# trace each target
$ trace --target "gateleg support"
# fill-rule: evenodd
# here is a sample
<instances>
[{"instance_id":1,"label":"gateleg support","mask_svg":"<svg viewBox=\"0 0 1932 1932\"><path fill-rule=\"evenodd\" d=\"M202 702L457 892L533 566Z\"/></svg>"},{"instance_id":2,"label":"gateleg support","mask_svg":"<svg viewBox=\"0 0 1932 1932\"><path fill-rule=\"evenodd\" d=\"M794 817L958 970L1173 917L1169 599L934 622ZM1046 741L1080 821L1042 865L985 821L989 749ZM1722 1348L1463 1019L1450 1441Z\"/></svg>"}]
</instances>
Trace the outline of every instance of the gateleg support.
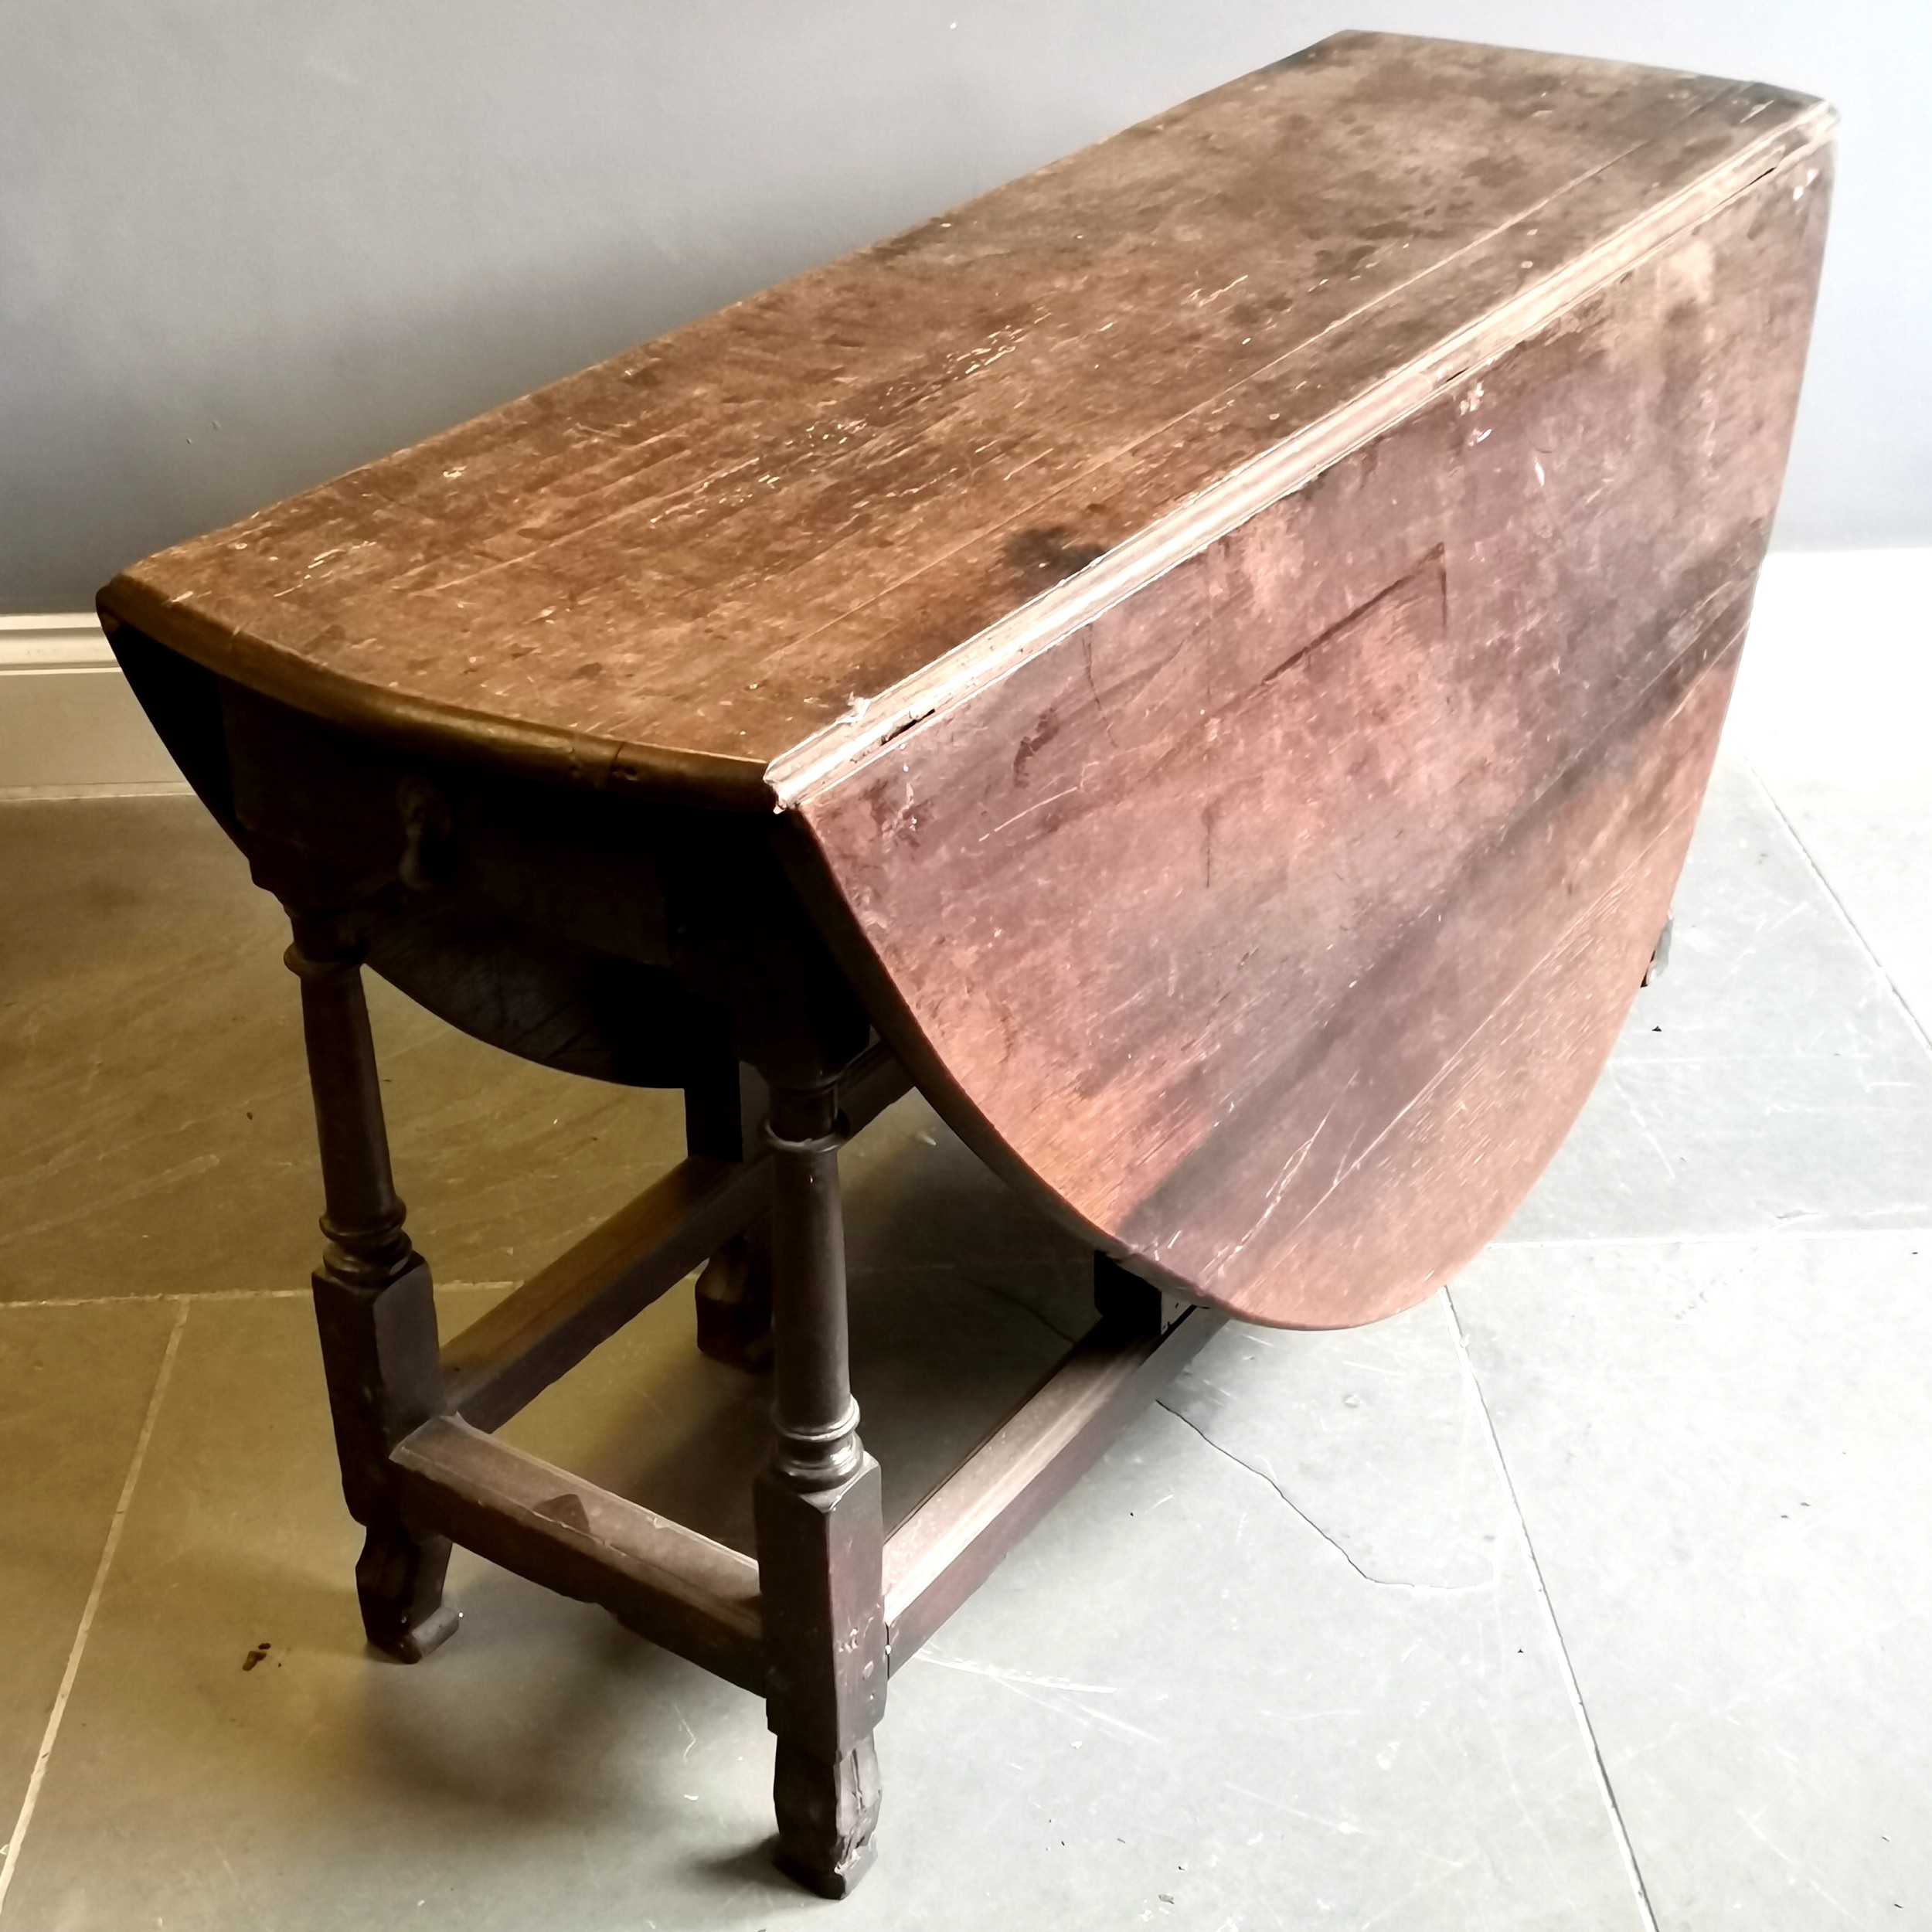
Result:
<instances>
[{"instance_id":1,"label":"gateleg support","mask_svg":"<svg viewBox=\"0 0 1932 1932\"><path fill-rule=\"evenodd\" d=\"M761 1216L741 1234L730 1238L711 1258L700 1274L695 1288L697 1347L705 1356L752 1373L769 1368L771 1358L771 1243L769 1218Z\"/></svg>"}]
</instances>

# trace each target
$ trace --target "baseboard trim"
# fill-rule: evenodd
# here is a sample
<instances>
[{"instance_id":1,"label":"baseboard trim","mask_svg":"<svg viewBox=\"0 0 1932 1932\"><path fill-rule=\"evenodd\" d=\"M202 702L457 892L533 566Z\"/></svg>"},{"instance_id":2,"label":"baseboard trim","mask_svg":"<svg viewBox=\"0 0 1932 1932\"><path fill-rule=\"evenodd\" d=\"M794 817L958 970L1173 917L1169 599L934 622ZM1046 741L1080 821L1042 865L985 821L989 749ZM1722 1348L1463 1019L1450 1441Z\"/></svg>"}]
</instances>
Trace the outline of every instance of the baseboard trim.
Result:
<instances>
[{"instance_id":1,"label":"baseboard trim","mask_svg":"<svg viewBox=\"0 0 1932 1932\"><path fill-rule=\"evenodd\" d=\"M1866 710L1841 731L1840 763L1921 762L1929 665L1923 613L1932 606L1932 549L1775 553L1765 563L1737 699L1726 730L1727 750L1771 763L1821 755L1821 696L1828 694L1834 669L1857 667L1866 689L1894 689L1901 701L1883 717ZM130 692L93 613L0 617L0 801L177 795L189 790Z\"/></svg>"},{"instance_id":2,"label":"baseboard trim","mask_svg":"<svg viewBox=\"0 0 1932 1932\"><path fill-rule=\"evenodd\" d=\"M0 615L0 674L14 671L58 671L116 668L115 658L94 612L73 612L34 615Z\"/></svg>"},{"instance_id":3,"label":"baseboard trim","mask_svg":"<svg viewBox=\"0 0 1932 1932\"><path fill-rule=\"evenodd\" d=\"M93 612L0 617L0 801L179 795L189 787L135 701Z\"/></svg>"}]
</instances>

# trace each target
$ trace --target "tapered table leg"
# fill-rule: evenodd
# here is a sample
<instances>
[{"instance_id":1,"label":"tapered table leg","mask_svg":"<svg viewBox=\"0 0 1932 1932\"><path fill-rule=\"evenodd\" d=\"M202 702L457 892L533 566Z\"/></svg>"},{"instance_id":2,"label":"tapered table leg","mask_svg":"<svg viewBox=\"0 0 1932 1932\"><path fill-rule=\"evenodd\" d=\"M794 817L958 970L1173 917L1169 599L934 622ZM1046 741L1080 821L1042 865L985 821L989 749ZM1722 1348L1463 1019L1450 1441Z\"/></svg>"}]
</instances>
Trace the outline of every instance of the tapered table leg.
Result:
<instances>
[{"instance_id":1,"label":"tapered table leg","mask_svg":"<svg viewBox=\"0 0 1932 1932\"><path fill-rule=\"evenodd\" d=\"M388 1456L398 1441L444 1407L430 1272L404 1232L404 1206L395 1193L361 973L362 949L342 921L296 915L287 963L301 980L304 1029L325 1186L324 1256L311 1280L328 1395L347 1506L368 1533L355 1573L364 1629L372 1645L402 1661L417 1662L452 1634L459 1614L441 1600L451 1544L445 1537L413 1534L398 1505Z\"/></svg>"},{"instance_id":2,"label":"tapered table leg","mask_svg":"<svg viewBox=\"0 0 1932 1932\"><path fill-rule=\"evenodd\" d=\"M777 1740L774 1784L780 1866L825 1896L844 1896L870 1866L881 1792L872 1733L883 1710L887 1673L882 1580L883 1523L879 1467L861 1446L850 1383L835 1094L827 1087L774 1087L767 1138L774 1157L774 1454L754 1490L757 1537L767 1656L768 1722Z\"/></svg>"}]
</instances>

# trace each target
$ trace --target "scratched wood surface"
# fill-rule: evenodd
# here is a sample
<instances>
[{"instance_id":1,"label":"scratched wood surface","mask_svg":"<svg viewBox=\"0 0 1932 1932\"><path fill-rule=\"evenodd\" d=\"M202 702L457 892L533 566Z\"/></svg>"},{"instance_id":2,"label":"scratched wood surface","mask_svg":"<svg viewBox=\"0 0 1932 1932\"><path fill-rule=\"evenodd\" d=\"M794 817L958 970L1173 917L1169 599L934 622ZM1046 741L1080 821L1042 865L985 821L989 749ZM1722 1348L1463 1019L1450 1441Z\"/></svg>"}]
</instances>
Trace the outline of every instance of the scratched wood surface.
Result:
<instances>
[{"instance_id":1,"label":"scratched wood surface","mask_svg":"<svg viewBox=\"0 0 1932 1932\"><path fill-rule=\"evenodd\" d=\"M1784 465L1823 240L1831 117L1818 104L1750 85L1391 36L1342 36L916 230L117 577L103 611L239 685L403 751L455 759L602 812L677 811L769 833L874 1022L951 1124L1014 1182L1150 1278L1259 1321L1338 1326L1384 1315L1425 1294L1498 1230L1556 1147L1601 1067L1668 906L1711 760Z\"/></svg>"},{"instance_id":2,"label":"scratched wood surface","mask_svg":"<svg viewBox=\"0 0 1932 1932\"><path fill-rule=\"evenodd\" d=\"M1770 89L1587 61L1387 36L1346 35L1189 104L933 221L129 570L107 589L103 607L214 668L342 721L438 739L598 784L638 781L760 804L769 767L863 706L876 726L896 686L1152 529L1205 488L1338 421L1410 361L1592 266L1618 234L1713 179L1815 136L1815 107Z\"/></svg>"},{"instance_id":3,"label":"scratched wood surface","mask_svg":"<svg viewBox=\"0 0 1932 1932\"><path fill-rule=\"evenodd\" d=\"M1061 1206L1144 1272L1264 1322L1341 1326L1383 1316L1424 1295L1493 1236L1555 1150L1600 1072L1663 920L1707 776L1784 463L1823 231L1821 162L1792 161L1410 417L1084 628L804 801L856 968L912 1052L915 1073L991 1160Z\"/></svg>"}]
</instances>

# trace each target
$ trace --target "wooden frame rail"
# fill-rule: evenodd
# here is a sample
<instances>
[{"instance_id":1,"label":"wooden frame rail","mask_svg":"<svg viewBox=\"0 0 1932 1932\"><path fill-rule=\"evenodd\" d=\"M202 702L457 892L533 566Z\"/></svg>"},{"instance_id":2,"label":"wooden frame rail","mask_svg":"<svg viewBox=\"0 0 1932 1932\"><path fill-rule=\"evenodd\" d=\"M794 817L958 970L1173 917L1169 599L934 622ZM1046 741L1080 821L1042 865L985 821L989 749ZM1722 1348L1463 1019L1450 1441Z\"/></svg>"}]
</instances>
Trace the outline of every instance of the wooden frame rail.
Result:
<instances>
[{"instance_id":1,"label":"wooden frame rail","mask_svg":"<svg viewBox=\"0 0 1932 1932\"><path fill-rule=\"evenodd\" d=\"M769 1158L761 1149L753 1159L736 1163L696 1155L685 1160L452 1339L440 1352L449 1408L478 1430L495 1430L770 1207ZM839 1090L841 1108L855 1132L908 1090L910 1082L882 1044L859 1058Z\"/></svg>"},{"instance_id":2,"label":"wooden frame rail","mask_svg":"<svg viewBox=\"0 0 1932 1932\"><path fill-rule=\"evenodd\" d=\"M1196 1355L1228 1318L1218 1310L1189 1308L1162 1332L1151 1333L1111 1317L1096 1324L1015 1414L957 1468L888 1539L883 1579L890 1668L896 1670L920 1648L1096 1460L1123 1423Z\"/></svg>"},{"instance_id":3,"label":"wooden frame rail","mask_svg":"<svg viewBox=\"0 0 1932 1932\"><path fill-rule=\"evenodd\" d=\"M768 1162L727 1162L700 1155L688 1158L452 1339L441 1352L449 1406L476 1429L494 1430L691 1272L770 1206L770 1176Z\"/></svg>"},{"instance_id":4,"label":"wooden frame rail","mask_svg":"<svg viewBox=\"0 0 1932 1932\"><path fill-rule=\"evenodd\" d=\"M563 1594L603 1605L631 1630L760 1696L765 1681L757 1566L751 1559L489 1435L452 1416L422 1424L391 1453L408 1510L421 1529L445 1536L505 1568Z\"/></svg>"},{"instance_id":5,"label":"wooden frame rail","mask_svg":"<svg viewBox=\"0 0 1932 1932\"><path fill-rule=\"evenodd\" d=\"M419 1426L391 1454L411 1516L420 1531L444 1535L514 1573L609 1610L630 1629L758 1695L767 1688L758 1566L753 1559L488 1434L463 1417L447 1414ZM1028 1400L902 1523L885 1547L884 1583L889 1668L896 1671L922 1646L1097 1459L1120 1427L1192 1359L1228 1318L1214 1310L1192 1307L1158 1333L1111 1316L1097 1323Z\"/></svg>"}]
</instances>

